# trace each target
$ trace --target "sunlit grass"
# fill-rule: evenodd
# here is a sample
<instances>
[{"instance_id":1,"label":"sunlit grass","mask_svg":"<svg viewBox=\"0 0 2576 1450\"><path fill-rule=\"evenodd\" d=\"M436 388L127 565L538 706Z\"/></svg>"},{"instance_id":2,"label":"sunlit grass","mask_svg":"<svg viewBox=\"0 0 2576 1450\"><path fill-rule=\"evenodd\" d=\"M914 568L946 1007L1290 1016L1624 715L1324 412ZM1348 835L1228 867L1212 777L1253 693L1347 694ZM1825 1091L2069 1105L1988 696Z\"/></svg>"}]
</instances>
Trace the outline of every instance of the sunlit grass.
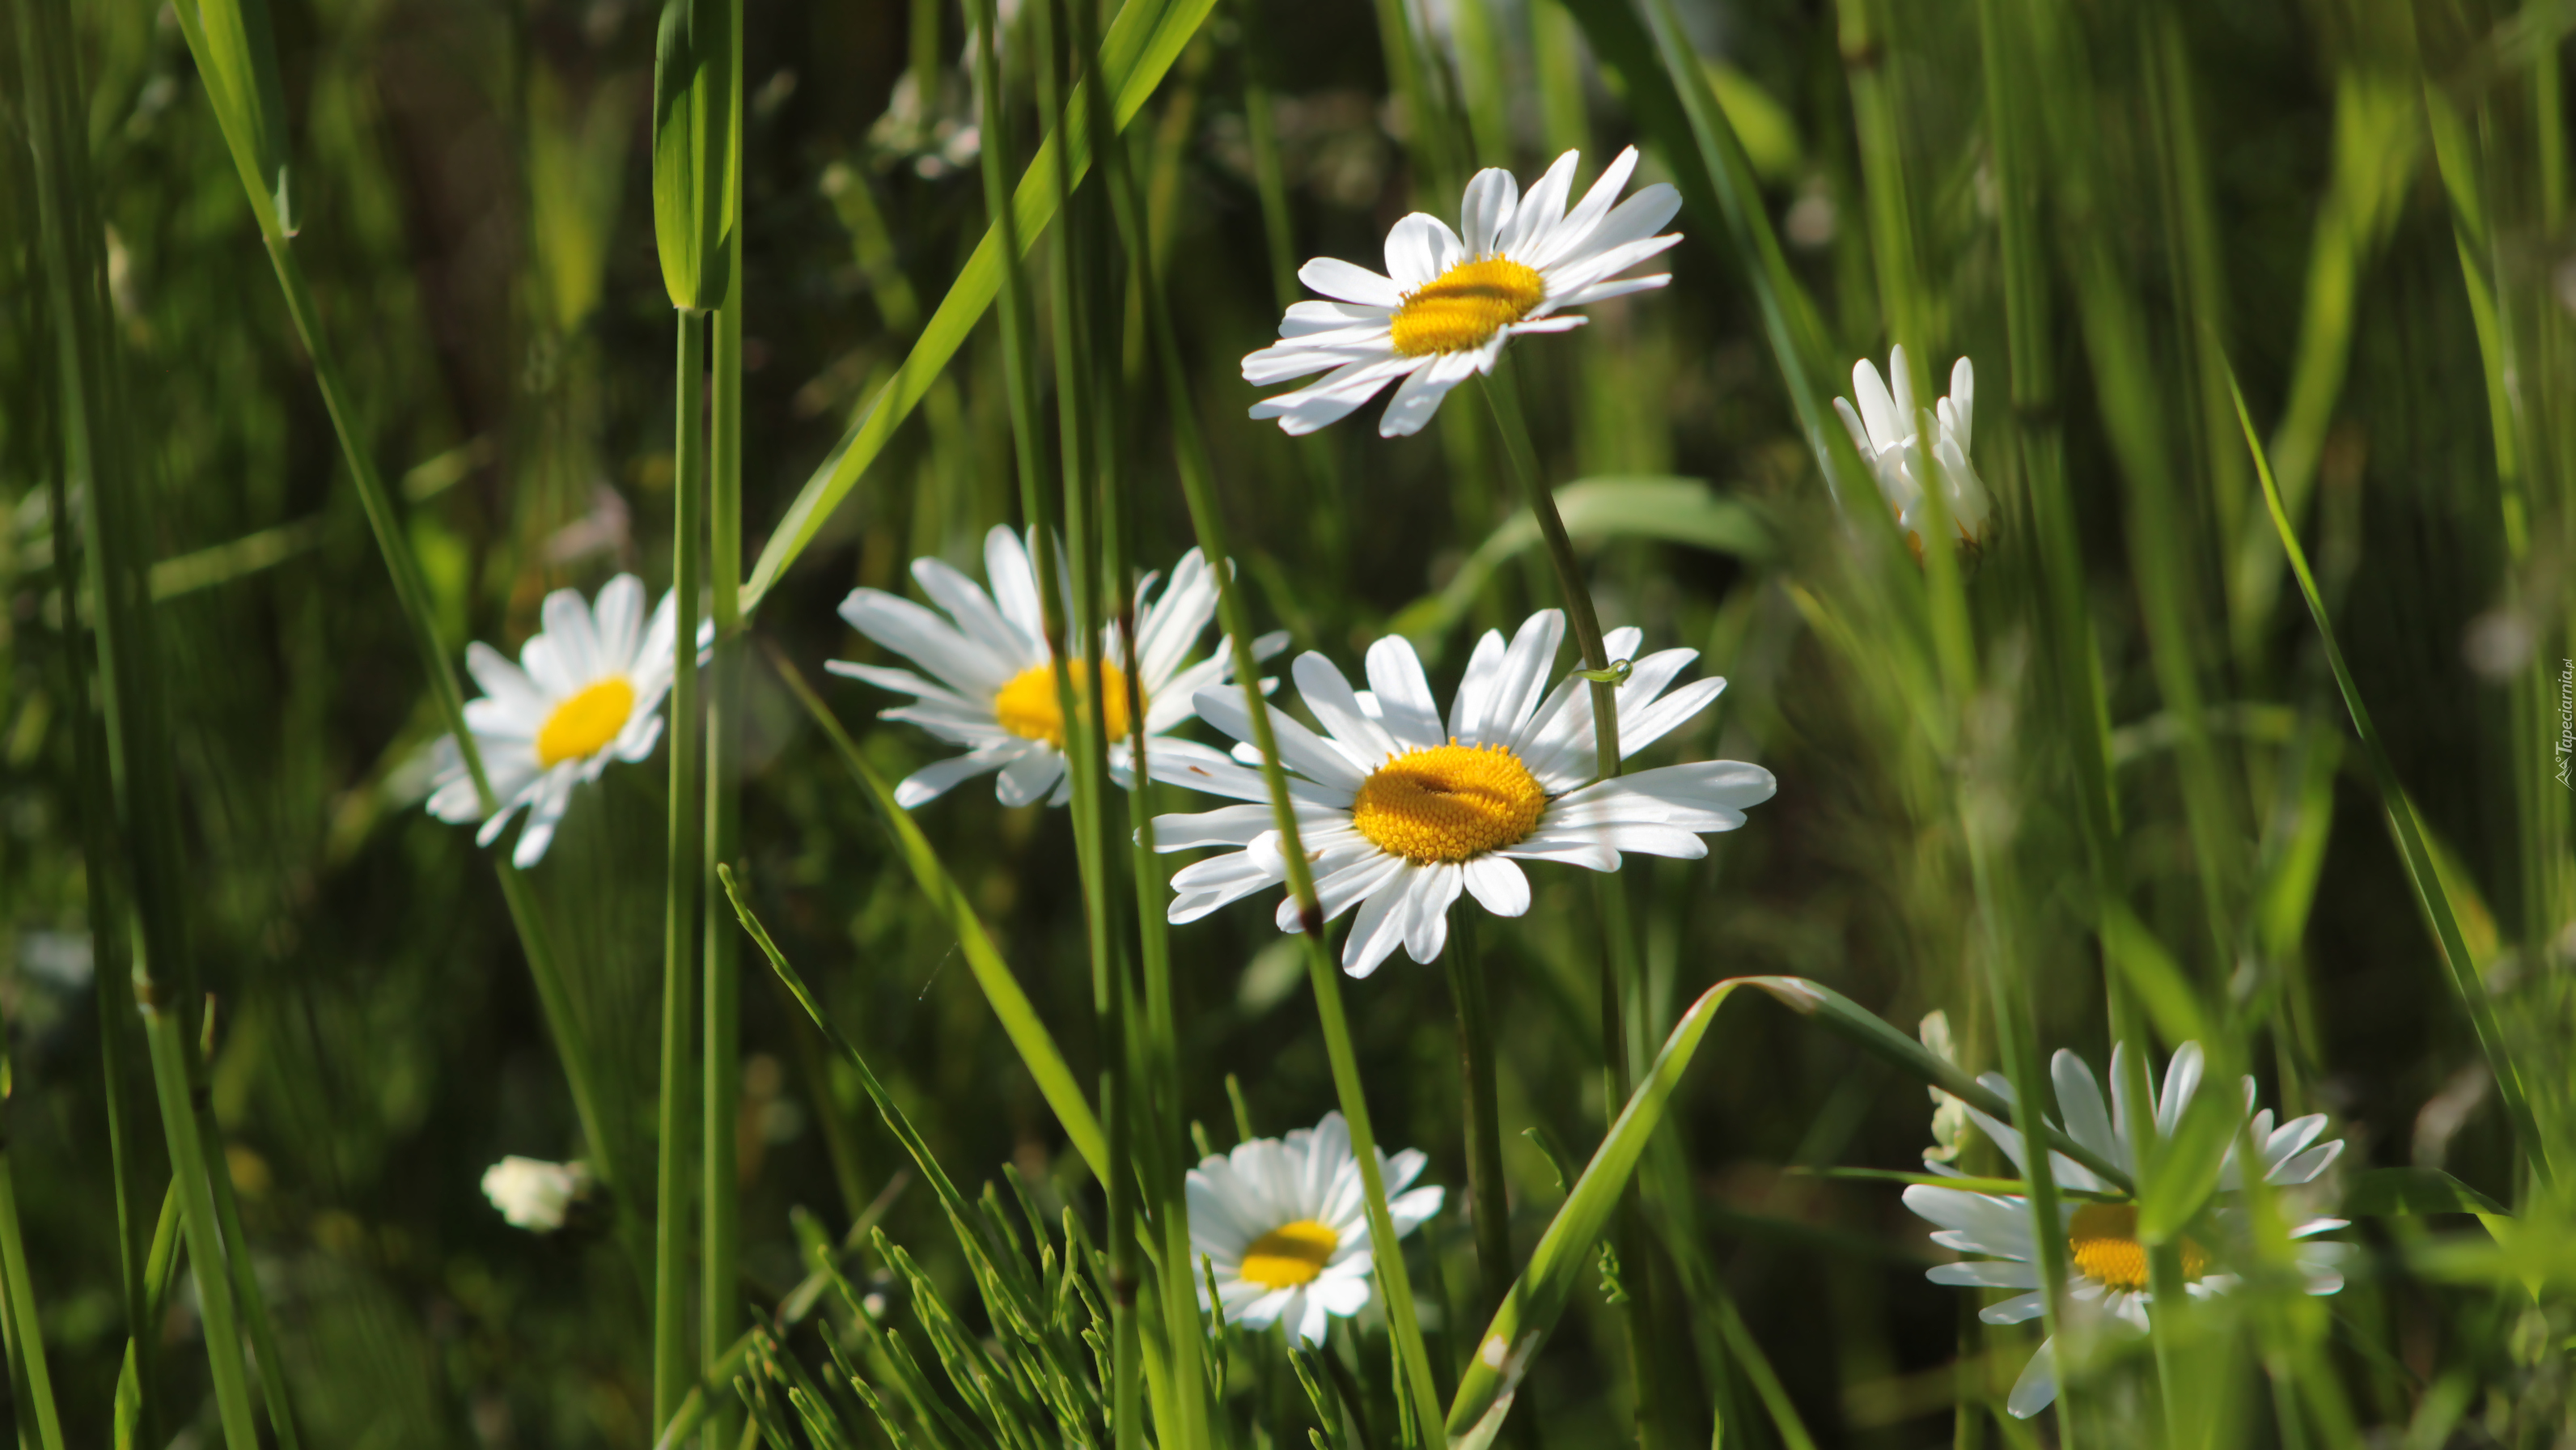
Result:
<instances>
[{"instance_id":1,"label":"sunlit grass","mask_svg":"<svg viewBox=\"0 0 2576 1450\"><path fill-rule=\"evenodd\" d=\"M2576 317L2565 6L1802 6L1681 0L747 4L82 7L22 0L0 40L12 329L0 335L1 879L8 883L0 1302L22 1444L1395 1445L2555 1445L2576 1437L2576 835L2571 835ZM1441 960L1340 975L1345 931L1279 931L1337 863L1292 851L1251 898L1178 924L1160 832L1226 801L1112 778L1156 753L1136 659L1080 660L1190 546L1231 560L1209 648L1314 729L1290 660L1316 650L1356 683L1373 642L1402 635L1451 701L1484 632L1566 609L1572 635L1544 681L1606 701L1630 668L1601 644L1627 626L1727 691L1629 765L1752 761L1779 791L1695 858L1530 866L1524 915L1458 902ZM1598 303L1387 439L1376 401L1300 439L1246 410L1305 381L1243 381L1317 256L1377 269L1404 214L1457 215L1472 174L1581 156L1575 196L1628 144L1681 198L1668 287ZM467 643L519 650L550 591L680 588L679 689L650 762L609 764L529 869L426 813L432 745L464 722ZM821 665L913 666L834 614L854 586L924 601L915 558L982 572L991 527L1037 529L1038 625L1062 667L1014 690L1071 784L1064 805L1003 806L983 778L904 811L894 784L962 747L876 713L904 701ZM1367 1307L1314 1346L1203 1312L1188 1170L1339 1110L1361 1152L1338 1228L1396 1237L1370 1145L1422 1147L1445 1209L1375 1261ZM2193 1106L2115 1165L2072 1133L2030 1179L1973 1131L1953 1165L2040 1229L2030 1274L2153 1289L2149 1333L2104 1332L2081 1294L1991 1326L1902 1203L1945 1102L2070 1114L2051 1055L2122 1062L2132 1096L2189 1040L2210 1066ZM1918 400L1974 360L1973 491L1951 481L1947 424L1845 429L1833 405L1899 345ZM2314 1184L2221 1185L2243 1077L2347 1146ZM1536 308L1527 278L1472 259L1389 347L1464 346ZM499 1211L478 1185L506 1155L587 1165L571 1197ZM2340 1292L2318 1296L2290 1229L2341 1216ZM2026 1421L2006 1401L2044 1333L2059 1344L2056 1404ZM1238 807L1310 833L1275 770ZM1282 727L1239 692L1219 705L1266 749Z\"/></svg>"}]
</instances>

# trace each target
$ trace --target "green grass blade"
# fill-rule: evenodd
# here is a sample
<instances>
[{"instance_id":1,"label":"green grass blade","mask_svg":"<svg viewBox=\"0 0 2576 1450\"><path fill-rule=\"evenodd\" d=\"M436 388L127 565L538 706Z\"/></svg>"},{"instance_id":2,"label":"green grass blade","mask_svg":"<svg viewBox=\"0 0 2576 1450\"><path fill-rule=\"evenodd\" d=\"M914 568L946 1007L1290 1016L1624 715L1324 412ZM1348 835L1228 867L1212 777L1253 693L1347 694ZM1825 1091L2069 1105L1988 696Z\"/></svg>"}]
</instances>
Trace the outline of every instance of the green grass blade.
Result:
<instances>
[{"instance_id":1,"label":"green grass blade","mask_svg":"<svg viewBox=\"0 0 2576 1450\"><path fill-rule=\"evenodd\" d=\"M1753 292L1764 334L1812 453L1828 462L1827 480L1848 511L1851 500L1874 498L1874 489L1826 399L1848 363L1831 343L1811 299L1792 271L1772 224L1748 156L1667 0L1645 0L1647 22L1641 23L1629 0L1569 0L1568 6L1596 52L1624 83L1626 102L1641 131L1654 141L1696 217L1718 220Z\"/></svg>"},{"instance_id":2,"label":"green grass blade","mask_svg":"<svg viewBox=\"0 0 2576 1450\"><path fill-rule=\"evenodd\" d=\"M804 485L783 515L754 567L742 601L745 613L754 612L778 579L811 542L966 340L998 293L1002 278L1000 227L989 228L929 320L895 377L868 403L857 421ZM1216 0L1128 0L1110 26L1101 46L1101 71L1115 100L1112 117L1122 130L1131 122L1213 7ZM1025 251L1044 231L1064 200L1057 151L1063 149L1062 172L1079 182L1094 156L1088 78L1067 95L1061 125L1047 136L1024 170L1014 196L1013 213L1018 245Z\"/></svg>"},{"instance_id":3,"label":"green grass blade","mask_svg":"<svg viewBox=\"0 0 2576 1450\"><path fill-rule=\"evenodd\" d=\"M44 1450L63 1450L64 1444L44 1342L44 1327L38 1309L23 1240L10 1156L5 1139L0 1139L0 1293L12 1326L13 1338L25 1365L27 1395ZM0 1056L0 1110L4 1110L12 1096L7 1059Z\"/></svg>"},{"instance_id":4,"label":"green grass blade","mask_svg":"<svg viewBox=\"0 0 2576 1450\"><path fill-rule=\"evenodd\" d=\"M722 305L733 269L728 258L735 190L731 180L736 126L734 36L737 20L734 0L665 0L655 54L652 138L653 195L657 251L666 288L674 308L696 312Z\"/></svg>"},{"instance_id":5,"label":"green grass blade","mask_svg":"<svg viewBox=\"0 0 2576 1450\"><path fill-rule=\"evenodd\" d=\"M773 653L771 658L782 679L832 743L841 760L865 790L870 803L897 844L929 902L957 936L962 955L1069 1140L1096 1177L1106 1182L1109 1159L1106 1137L1066 1061L966 897L909 814L895 803L893 790L866 760L829 710L791 663Z\"/></svg>"},{"instance_id":6,"label":"green grass blade","mask_svg":"<svg viewBox=\"0 0 2576 1450\"><path fill-rule=\"evenodd\" d=\"M2236 409L2280 543L2316 625L2330 667L2372 771L2419 904L2433 928L2441 956L2468 1015L2518 1139L2535 1177L2544 1188L2553 1188L2556 1180L2549 1139L2542 1133L2525 1083L2507 1046L2476 962L2469 952L2449 896L2440 879L2411 805L2353 678L2303 550L2298 541L2270 467L2231 369L2229 381Z\"/></svg>"}]
</instances>

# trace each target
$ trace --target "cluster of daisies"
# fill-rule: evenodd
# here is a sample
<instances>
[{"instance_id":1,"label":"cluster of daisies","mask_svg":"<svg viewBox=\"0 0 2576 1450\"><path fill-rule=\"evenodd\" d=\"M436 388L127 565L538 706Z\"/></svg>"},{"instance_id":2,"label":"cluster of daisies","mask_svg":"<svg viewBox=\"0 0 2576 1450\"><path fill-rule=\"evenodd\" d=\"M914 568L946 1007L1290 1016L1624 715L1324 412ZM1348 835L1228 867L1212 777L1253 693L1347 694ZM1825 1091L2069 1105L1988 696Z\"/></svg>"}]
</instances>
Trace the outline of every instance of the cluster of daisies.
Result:
<instances>
[{"instance_id":1,"label":"cluster of daisies","mask_svg":"<svg viewBox=\"0 0 2576 1450\"><path fill-rule=\"evenodd\" d=\"M1693 859L1775 792L1771 773L1741 761L1701 761L1600 777L1590 680L1558 665L1566 624L1555 609L1479 639L1444 710L1412 645L1388 636L1365 651L1362 689L1322 653L1298 655L1288 672L1312 728L1233 680L1231 641L1201 650L1218 604L1217 566L1194 550L1136 590L1132 641L1114 624L1061 664L1050 649L1032 537L995 527L985 539L983 584L939 559L916 560L911 574L930 605L862 587L839 608L850 627L917 668L834 662L833 672L911 699L883 713L962 749L903 780L896 801L909 810L988 774L1003 805L1065 804L1071 792L1063 702L1098 703L1118 784L1149 778L1238 802L1152 822L1158 850L1220 849L1174 873L1169 921L1185 925L1287 881L1286 844L1269 796L1257 725L1266 722L1326 923L1357 912L1340 952L1345 971L1365 978L1400 948L1420 964L1437 960L1460 895L1507 919L1529 910L1528 862L1617 871L1626 852ZM1492 371L1511 338L1580 327L1579 306L1668 284L1669 275L1621 275L1673 246L1678 194L1659 183L1620 199L1638 160L1628 149L1574 202L1575 153L1566 153L1524 194L1507 171L1484 170L1468 185L1457 227L1416 212L1389 233L1384 271L1318 258L1298 274L1321 298L1289 307L1276 343L1243 359L1249 384L1324 376L1251 407L1293 436L1331 425L1392 385L1381 436L1416 434L1457 384ZM675 600L666 597L647 622L640 583L621 575L592 601L557 591L516 664L476 643L467 664L485 694L466 709L491 796L488 806L453 742L444 742L430 810L494 840L524 810L515 861L539 862L578 785L654 750L676 662ZM1371 1250L1359 1164L1337 1112L1312 1129L1243 1143L1186 1175L1192 1237L1207 1270L1200 1297L1229 1322L1315 1340L1368 1303ZM1982 542L1991 506L1971 459L1974 369L1959 358L1946 395L1922 409L1901 347L1884 375L1863 360L1837 409L1902 533L1916 550L1939 518L1971 549ZM1918 1184L1903 1195L1944 1246L1981 1257L1931 1270L1934 1282L2025 1291L1981 1311L1989 1323L2021 1323L2042 1313L2033 1209L2022 1196ZM2052 1154L2057 1181L2084 1195L2060 1210L2076 1303L2141 1328L2153 1297L2134 1209L2080 1164ZM2142 1104L2130 1102L2116 1053L2109 1106L2088 1066L2058 1053L2052 1082L2068 1134L2103 1159L2131 1169L2144 1134L2171 1135L2201 1082L2201 1049L2187 1043ZM1621 756L1645 749L1704 712L1725 681L1683 678L1695 650L1642 651L1642 631L1623 627L1604 642L1626 671L1612 693ZM486 1175L485 1191L514 1224L557 1229L591 1191L581 1167L511 1158ZM2274 1126L2267 1110L2245 1124L2263 1181L2282 1188L2311 1183L2340 1153L2317 1115ZM2218 1246L2182 1245L2184 1287L2196 1298L2226 1291L2243 1219L2231 1199L2206 1218ZM1443 1190L1415 1186L1426 1159L1411 1149L1378 1161L1399 1237L1439 1212ZM2292 1232L2310 1293L2340 1288L2333 1218L2309 1218ZM2025 1418L2056 1396L2054 1341L2037 1352L2008 1401ZM1966 1115L2020 1168L2022 1134L1969 1108ZM1234 738L1225 750L1176 734L1196 719ZM1273 919L1284 933L1307 927L1296 900L1279 901ZM2228 1199L2248 1169L2231 1153L2220 1192ZM1952 1176L1953 1146L1925 1159L1933 1174ZM1252 642L1256 661L1286 648L1275 633Z\"/></svg>"}]
</instances>

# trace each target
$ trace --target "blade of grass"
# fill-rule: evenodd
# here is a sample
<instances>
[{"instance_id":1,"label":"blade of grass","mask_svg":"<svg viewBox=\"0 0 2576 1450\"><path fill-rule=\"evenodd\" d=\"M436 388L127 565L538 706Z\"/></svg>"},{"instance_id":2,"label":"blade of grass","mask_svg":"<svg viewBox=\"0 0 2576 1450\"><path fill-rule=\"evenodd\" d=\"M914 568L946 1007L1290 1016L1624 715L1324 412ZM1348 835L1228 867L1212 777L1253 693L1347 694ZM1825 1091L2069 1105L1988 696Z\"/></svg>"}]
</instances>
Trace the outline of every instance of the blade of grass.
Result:
<instances>
[{"instance_id":1,"label":"blade of grass","mask_svg":"<svg viewBox=\"0 0 2576 1450\"><path fill-rule=\"evenodd\" d=\"M755 564L742 604L746 613L755 612L777 580L811 542L968 337L1001 288L1002 234L998 219L963 266L891 383L876 396L791 502ZM1102 39L1100 74L1118 128L1127 128L1213 7L1216 0L1127 0ZM1086 79L1067 96L1060 126L1046 137L1023 171L1010 208L1021 251L1033 244L1064 201L1055 154L1061 147L1067 172L1078 181L1092 162L1095 136Z\"/></svg>"},{"instance_id":2,"label":"blade of grass","mask_svg":"<svg viewBox=\"0 0 2576 1450\"><path fill-rule=\"evenodd\" d=\"M863 788L881 823L891 834L932 907L955 935L969 968L1073 1147L1096 1178L1106 1181L1109 1159L1105 1135L1057 1046L968 901L910 815L895 803L892 787L868 763L836 719L789 660L773 648L768 655L779 676L830 741L842 762Z\"/></svg>"},{"instance_id":3,"label":"blade of grass","mask_svg":"<svg viewBox=\"0 0 2576 1450\"><path fill-rule=\"evenodd\" d=\"M238 0L194 0L172 6L199 67L208 76L210 101L245 184L282 292L431 689L441 723L458 747L486 815L497 808L475 739L463 721L463 701L452 661L440 640L437 615L408 531L360 434L360 420L278 205L260 183L264 137L283 134L283 108L251 105L251 96L221 79L231 73L214 38L229 25ZM620 1145L612 1136L582 1027L536 903L515 868L503 855L494 864L588 1143L588 1160L606 1184L619 1187ZM240 29L254 47L251 67L275 67L264 24ZM238 1L257 8L263 0Z\"/></svg>"},{"instance_id":4,"label":"blade of grass","mask_svg":"<svg viewBox=\"0 0 2576 1450\"><path fill-rule=\"evenodd\" d=\"M1339 985L1338 971L1327 950L1324 920L1283 773L1253 646L1256 633L1233 571L1222 516L1215 501L1210 463L1199 429L1167 303L1147 258L1143 288L1148 336L1164 385L1176 460L1189 516L1220 599L1218 617L1252 724L1285 861L1290 897L1300 905L1301 941L1340 1106L1351 1134L1373 1244L1399 1245L1389 1212L1373 1129ZM1372 1267L1386 1296L1390 1335L1400 1368L1398 1400L1410 1406L1414 1424L1428 1427L1439 1415L1439 1399L1401 1250L1376 1256ZM1121 196L1130 236L1145 234L1131 197Z\"/></svg>"},{"instance_id":5,"label":"blade of grass","mask_svg":"<svg viewBox=\"0 0 2576 1450\"><path fill-rule=\"evenodd\" d=\"M13 1063L0 1044L0 1290L13 1331L14 1343L25 1365L27 1398L44 1450L62 1450L65 1444L56 1406L44 1339L44 1326L38 1308L21 1230L6 1117L14 1098ZM0 1023L0 1036L5 1036L5 1023Z\"/></svg>"},{"instance_id":6,"label":"blade of grass","mask_svg":"<svg viewBox=\"0 0 2576 1450\"><path fill-rule=\"evenodd\" d=\"M740 1281L739 1165L736 1138L742 1083L738 933L727 928L717 867L735 862L739 849L743 647L740 605L743 328L745 305L739 220L732 244L724 249L724 303L714 316L714 386L710 435L709 602L716 640L710 673L706 730L704 831L699 888L704 985L702 1056L700 1351L710 1371L718 1347L736 1336L743 1314ZM728 3L729 43L723 210L739 219L742 213L742 6ZM731 1405L719 1403L707 1427L705 1450L723 1450L741 1433Z\"/></svg>"},{"instance_id":7,"label":"blade of grass","mask_svg":"<svg viewBox=\"0 0 2576 1450\"><path fill-rule=\"evenodd\" d=\"M2318 630L2328 662L2376 781L2419 905L2432 926L2441 956L2469 1018L2532 1175L2545 1191L2556 1189L2551 1139L2543 1133L2518 1066L2508 1049L2475 960L2470 956L2449 897L2436 872L2411 805L2354 680L2275 481L2267 455L2257 435L2230 368L2231 395L2280 544Z\"/></svg>"},{"instance_id":8,"label":"blade of grass","mask_svg":"<svg viewBox=\"0 0 2576 1450\"><path fill-rule=\"evenodd\" d=\"M225 1262L248 1246L226 1244L193 1101L204 1077L183 1019L197 982L185 924L185 857L143 548L135 532L141 501L120 357L107 299L103 235L90 176L80 67L72 48L70 14L60 0L33 0L17 9L27 131L35 163L39 241L58 365L55 378L66 492L79 491L89 618L95 633L98 714L112 817L126 860L105 879L131 883L129 919L112 925L112 934L129 934L135 999L144 1011L153 1077L202 1297L208 1357L226 1442L246 1450L258 1444ZM182 1004L175 1016L162 1010L165 1000Z\"/></svg>"},{"instance_id":9,"label":"blade of grass","mask_svg":"<svg viewBox=\"0 0 2576 1450\"><path fill-rule=\"evenodd\" d=\"M674 569L679 625L675 632L675 672L669 700L670 773L666 854L663 986L661 1007L654 1298L654 1425L666 1425L694 1378L689 1369L687 1310L690 1246L691 1056L697 1000L702 991L693 908L699 881L699 795L698 616L705 481L706 313L676 312L678 340Z\"/></svg>"}]
</instances>

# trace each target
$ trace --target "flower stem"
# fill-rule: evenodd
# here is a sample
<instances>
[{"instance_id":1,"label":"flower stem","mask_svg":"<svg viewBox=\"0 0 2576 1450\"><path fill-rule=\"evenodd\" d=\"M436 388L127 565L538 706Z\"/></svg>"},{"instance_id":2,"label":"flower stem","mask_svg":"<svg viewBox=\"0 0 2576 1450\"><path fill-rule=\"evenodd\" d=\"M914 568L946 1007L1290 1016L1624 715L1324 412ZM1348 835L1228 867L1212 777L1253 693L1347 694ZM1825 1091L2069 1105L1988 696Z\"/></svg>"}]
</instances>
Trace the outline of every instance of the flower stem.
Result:
<instances>
[{"instance_id":1,"label":"flower stem","mask_svg":"<svg viewBox=\"0 0 2576 1450\"><path fill-rule=\"evenodd\" d=\"M1462 1101L1475 1243L1482 1284L1481 1313L1488 1317L1498 1308L1514 1277L1507 1202L1500 1147L1495 1058L1481 959L1477 950L1472 913L1460 913L1454 924L1445 958L1457 1020L1462 1077Z\"/></svg>"},{"instance_id":2,"label":"flower stem","mask_svg":"<svg viewBox=\"0 0 2576 1450\"><path fill-rule=\"evenodd\" d=\"M189 1097L190 1064L184 1025L177 1014L166 1010L149 978L138 984L158 1095L182 1211L182 1220L225 1441L230 1450L253 1450L259 1443L252 1416L232 1284L220 1267L224 1261L221 1231L212 1194L212 1169Z\"/></svg>"},{"instance_id":3,"label":"flower stem","mask_svg":"<svg viewBox=\"0 0 2576 1450\"><path fill-rule=\"evenodd\" d=\"M665 952L660 1053L654 1295L654 1427L667 1423L696 1379L688 1352L689 1191L692 1028L698 981L694 907L699 888L697 820L699 759L697 625L701 588L700 535L706 482L706 314L684 310L677 314L676 518L674 528L675 654L668 729L670 757L666 875Z\"/></svg>"}]
</instances>

